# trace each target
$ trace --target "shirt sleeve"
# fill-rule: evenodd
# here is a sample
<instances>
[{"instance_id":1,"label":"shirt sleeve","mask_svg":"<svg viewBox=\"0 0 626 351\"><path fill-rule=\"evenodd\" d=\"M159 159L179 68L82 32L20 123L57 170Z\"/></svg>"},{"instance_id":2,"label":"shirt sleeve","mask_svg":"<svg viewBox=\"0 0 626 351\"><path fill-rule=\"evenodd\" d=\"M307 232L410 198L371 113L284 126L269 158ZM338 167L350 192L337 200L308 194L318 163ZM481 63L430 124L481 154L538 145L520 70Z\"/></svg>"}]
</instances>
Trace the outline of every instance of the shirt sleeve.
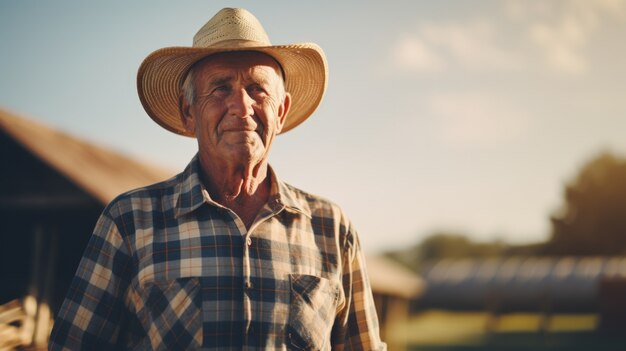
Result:
<instances>
[{"instance_id":1,"label":"shirt sleeve","mask_svg":"<svg viewBox=\"0 0 626 351\"><path fill-rule=\"evenodd\" d=\"M359 239L355 232L349 230L343 260L343 287L346 304L336 318L332 334L332 350L386 350L386 344L381 341L378 320L371 288L366 269L365 257L360 247Z\"/></svg>"},{"instance_id":2,"label":"shirt sleeve","mask_svg":"<svg viewBox=\"0 0 626 351\"><path fill-rule=\"evenodd\" d=\"M128 247L121 235L114 221L104 213L98 220L93 234L90 239L64 301L57 315L51 335L49 345L49 350L98 350L115 349L120 336L120 331L123 327L123 316L127 313L124 301L124 296L129 283L130 256Z\"/></svg>"}]
</instances>

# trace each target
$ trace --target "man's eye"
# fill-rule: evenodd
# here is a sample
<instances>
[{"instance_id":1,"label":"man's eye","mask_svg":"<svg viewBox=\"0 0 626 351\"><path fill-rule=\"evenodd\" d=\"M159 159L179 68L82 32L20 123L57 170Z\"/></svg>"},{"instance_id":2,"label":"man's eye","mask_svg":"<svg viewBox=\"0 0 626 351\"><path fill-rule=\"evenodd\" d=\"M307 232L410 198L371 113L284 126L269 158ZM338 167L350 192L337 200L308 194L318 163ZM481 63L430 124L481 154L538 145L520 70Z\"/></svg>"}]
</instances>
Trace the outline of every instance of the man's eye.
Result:
<instances>
[{"instance_id":1,"label":"man's eye","mask_svg":"<svg viewBox=\"0 0 626 351\"><path fill-rule=\"evenodd\" d=\"M248 88L249 95L250 94L262 94L266 93L265 89L259 85L253 85Z\"/></svg>"},{"instance_id":2,"label":"man's eye","mask_svg":"<svg viewBox=\"0 0 626 351\"><path fill-rule=\"evenodd\" d=\"M230 87L226 85L222 85L214 88L213 93L218 93L220 94L227 93L230 91Z\"/></svg>"}]
</instances>

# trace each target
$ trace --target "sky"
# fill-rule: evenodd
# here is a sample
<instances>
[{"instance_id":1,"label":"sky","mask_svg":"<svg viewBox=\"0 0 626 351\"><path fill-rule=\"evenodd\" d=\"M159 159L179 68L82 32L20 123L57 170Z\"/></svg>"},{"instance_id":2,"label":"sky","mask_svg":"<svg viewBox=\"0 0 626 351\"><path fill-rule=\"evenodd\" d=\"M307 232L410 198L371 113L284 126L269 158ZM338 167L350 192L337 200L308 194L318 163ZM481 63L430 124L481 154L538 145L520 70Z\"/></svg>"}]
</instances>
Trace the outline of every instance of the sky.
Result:
<instances>
[{"instance_id":1,"label":"sky","mask_svg":"<svg viewBox=\"0 0 626 351\"><path fill-rule=\"evenodd\" d=\"M280 178L298 187L333 200L345 210L358 229L365 251L378 252L408 247L437 231L462 233L477 241L501 240L516 244L546 240L550 233L550 216L560 208L563 188L587 160L604 151L626 156L626 0L582 0L368 1L154 1L0 0L0 106L61 130L128 155L175 171L182 170L196 152L196 140L175 135L157 126L143 110L136 93L136 70L150 52L167 46L190 46L194 33L222 7L245 7L260 20L274 45L313 41L323 47L329 63L329 86L321 106L305 123L281 136L274 143L270 161Z\"/></svg>"}]
</instances>

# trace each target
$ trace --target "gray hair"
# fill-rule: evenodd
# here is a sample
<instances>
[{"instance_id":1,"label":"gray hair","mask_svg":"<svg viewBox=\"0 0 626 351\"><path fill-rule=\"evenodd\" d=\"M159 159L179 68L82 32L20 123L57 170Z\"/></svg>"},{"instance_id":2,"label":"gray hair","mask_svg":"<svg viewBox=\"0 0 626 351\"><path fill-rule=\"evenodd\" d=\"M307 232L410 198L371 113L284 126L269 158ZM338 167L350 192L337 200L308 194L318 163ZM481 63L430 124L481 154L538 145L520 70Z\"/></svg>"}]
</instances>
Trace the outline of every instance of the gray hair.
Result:
<instances>
[{"instance_id":1,"label":"gray hair","mask_svg":"<svg viewBox=\"0 0 626 351\"><path fill-rule=\"evenodd\" d=\"M187 101L191 106L194 101L196 96L195 87L195 70L196 64L190 68L190 69L186 75L181 86L181 92L183 96Z\"/></svg>"}]
</instances>

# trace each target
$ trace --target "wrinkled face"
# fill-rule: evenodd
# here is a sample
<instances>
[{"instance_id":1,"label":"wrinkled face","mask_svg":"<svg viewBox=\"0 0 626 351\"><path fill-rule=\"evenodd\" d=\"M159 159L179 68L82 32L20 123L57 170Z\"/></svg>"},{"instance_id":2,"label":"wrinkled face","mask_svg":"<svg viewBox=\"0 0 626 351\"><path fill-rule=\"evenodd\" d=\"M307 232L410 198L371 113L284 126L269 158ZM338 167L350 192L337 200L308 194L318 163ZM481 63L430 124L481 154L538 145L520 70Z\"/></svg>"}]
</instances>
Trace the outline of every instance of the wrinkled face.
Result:
<instances>
[{"instance_id":1,"label":"wrinkled face","mask_svg":"<svg viewBox=\"0 0 626 351\"><path fill-rule=\"evenodd\" d=\"M274 137L281 131L290 104L290 96L285 93L279 66L270 56L256 52L234 52L214 55L198 63L194 69L195 75L193 81L195 94L191 104L184 96L181 101L183 123L188 131L196 136L201 160L213 162L218 161L239 165L255 165L267 158Z\"/></svg>"}]
</instances>

